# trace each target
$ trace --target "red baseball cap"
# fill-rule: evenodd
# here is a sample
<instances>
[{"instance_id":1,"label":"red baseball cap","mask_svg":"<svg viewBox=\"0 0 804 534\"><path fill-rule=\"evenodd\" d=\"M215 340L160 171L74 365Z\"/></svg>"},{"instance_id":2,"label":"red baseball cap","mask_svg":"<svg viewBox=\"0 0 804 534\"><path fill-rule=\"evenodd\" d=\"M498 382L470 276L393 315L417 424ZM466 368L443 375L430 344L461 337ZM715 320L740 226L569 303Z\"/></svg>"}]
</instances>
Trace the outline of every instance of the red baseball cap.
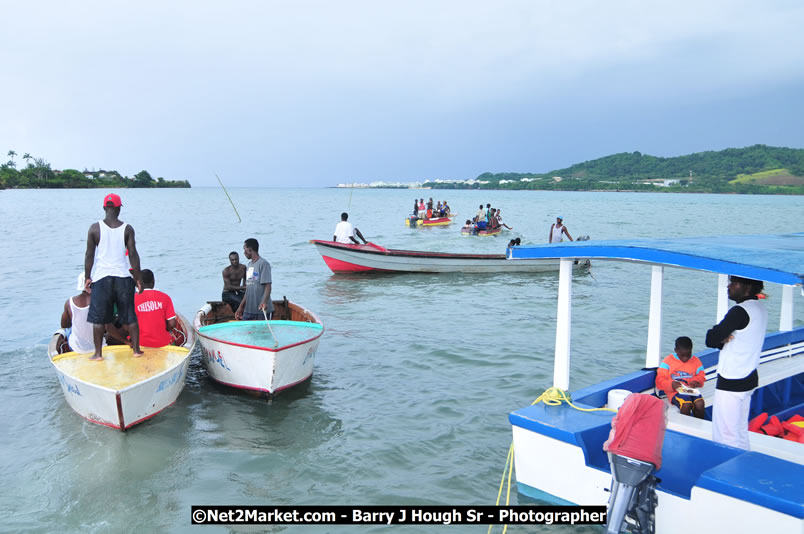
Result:
<instances>
[{"instance_id":1,"label":"red baseball cap","mask_svg":"<svg viewBox=\"0 0 804 534\"><path fill-rule=\"evenodd\" d=\"M110 203L112 207L121 207L122 203L119 195L113 193L109 193L104 199L103 207L110 206Z\"/></svg>"}]
</instances>

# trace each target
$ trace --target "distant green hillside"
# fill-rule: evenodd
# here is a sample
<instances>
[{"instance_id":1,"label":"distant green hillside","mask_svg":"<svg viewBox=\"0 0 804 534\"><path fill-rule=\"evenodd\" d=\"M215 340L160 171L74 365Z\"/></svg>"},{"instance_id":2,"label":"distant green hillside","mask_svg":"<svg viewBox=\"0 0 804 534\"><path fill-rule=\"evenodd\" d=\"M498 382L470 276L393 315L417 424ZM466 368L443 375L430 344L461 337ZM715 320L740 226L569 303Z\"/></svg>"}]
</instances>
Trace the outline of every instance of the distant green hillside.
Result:
<instances>
[{"instance_id":1,"label":"distant green hillside","mask_svg":"<svg viewBox=\"0 0 804 534\"><path fill-rule=\"evenodd\" d=\"M187 180L165 180L162 176L154 180L147 171L143 170L131 177L126 177L115 171L79 171L74 169L58 170L53 170L48 162L41 158L34 158L26 153L22 158L26 163L25 167L19 170L14 159L17 154L13 151L8 151L9 161L0 166L0 189L5 188L112 188L116 187L135 188L187 188L191 187Z\"/></svg>"},{"instance_id":2,"label":"distant green hillside","mask_svg":"<svg viewBox=\"0 0 804 534\"><path fill-rule=\"evenodd\" d=\"M620 190L772 194L804 194L804 149L795 149L755 145L747 148L732 148L720 151L710 151L675 157L665 158L646 155L639 152L615 154L546 173L483 173L473 181L448 183L428 182L423 185L438 188L522 189L539 190Z\"/></svg>"}]
</instances>

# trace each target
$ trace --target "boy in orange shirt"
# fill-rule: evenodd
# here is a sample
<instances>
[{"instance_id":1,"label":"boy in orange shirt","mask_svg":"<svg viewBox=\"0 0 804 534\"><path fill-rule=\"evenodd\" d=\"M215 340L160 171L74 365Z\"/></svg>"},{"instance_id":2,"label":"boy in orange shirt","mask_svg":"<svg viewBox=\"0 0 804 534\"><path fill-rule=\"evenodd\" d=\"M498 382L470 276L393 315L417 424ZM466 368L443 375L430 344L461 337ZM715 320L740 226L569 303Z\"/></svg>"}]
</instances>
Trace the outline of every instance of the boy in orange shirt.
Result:
<instances>
[{"instance_id":1,"label":"boy in orange shirt","mask_svg":"<svg viewBox=\"0 0 804 534\"><path fill-rule=\"evenodd\" d=\"M693 343L689 337L683 336L676 339L675 344L675 352L667 356L657 369L656 382L656 387L665 392L669 401L680 409L681 413L685 415L693 414L697 418L705 418L705 402L701 395L692 395L678 392L679 388L687 387L692 388L701 388L706 380L704 369L700 359L692 355Z\"/></svg>"}]
</instances>

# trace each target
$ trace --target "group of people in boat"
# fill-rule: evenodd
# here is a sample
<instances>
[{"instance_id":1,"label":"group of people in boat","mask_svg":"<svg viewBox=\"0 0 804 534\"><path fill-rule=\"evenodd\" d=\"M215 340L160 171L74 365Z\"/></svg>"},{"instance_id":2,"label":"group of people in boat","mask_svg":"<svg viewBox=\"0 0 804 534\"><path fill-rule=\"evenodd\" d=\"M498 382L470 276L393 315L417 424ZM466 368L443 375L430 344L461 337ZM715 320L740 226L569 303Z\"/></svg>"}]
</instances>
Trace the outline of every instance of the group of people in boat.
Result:
<instances>
[{"instance_id":1,"label":"group of people in boat","mask_svg":"<svg viewBox=\"0 0 804 534\"><path fill-rule=\"evenodd\" d=\"M411 219L427 219L443 217L449 217L451 213L450 207L447 201L438 201L434 205L434 201L431 196L429 200L426 204L423 198L417 199L419 200L414 199L413 211Z\"/></svg>"},{"instance_id":2,"label":"group of people in boat","mask_svg":"<svg viewBox=\"0 0 804 534\"><path fill-rule=\"evenodd\" d=\"M167 294L154 288L155 278L151 269L141 269L133 227L119 219L122 203L119 195L112 193L105 197L103 203L105 218L89 227L84 270L78 277L77 289L81 293L65 301L60 332L65 341L59 352L70 351L92 353L90 360L103 361L102 349L105 344L125 344L131 346L134 358L143 356L143 347L162 347L183 336L172 300ZM240 265L238 252L229 253L229 264L223 271L224 288L221 298L231 307L237 320L258 320L271 317L274 308L271 299L271 266L259 253L259 243L255 238L245 239L243 247L244 254L249 261L248 266Z\"/></svg>"},{"instance_id":3,"label":"group of people in boat","mask_svg":"<svg viewBox=\"0 0 804 534\"><path fill-rule=\"evenodd\" d=\"M478 213L470 220L468 218L462 228L462 232L470 231L472 235L476 235L480 231L492 231L505 226L509 230L513 228L502 222L501 211L499 208L492 208L489 202L485 207L480 203Z\"/></svg>"},{"instance_id":4,"label":"group of people in boat","mask_svg":"<svg viewBox=\"0 0 804 534\"><path fill-rule=\"evenodd\" d=\"M105 196L103 202L105 218L91 225L88 232L84 271L79 274L76 289L80 293L65 302L59 332L67 342L62 351L72 351L92 354L89 360L102 361L102 347L107 343L125 343L132 347L134 358L143 356L142 347L160 347L170 344L172 331L176 326L177 318L171 298L165 293L154 288L155 278L152 270L140 268L140 259L136 246L134 228L119 219L122 203L119 195L113 193Z\"/></svg>"}]
</instances>

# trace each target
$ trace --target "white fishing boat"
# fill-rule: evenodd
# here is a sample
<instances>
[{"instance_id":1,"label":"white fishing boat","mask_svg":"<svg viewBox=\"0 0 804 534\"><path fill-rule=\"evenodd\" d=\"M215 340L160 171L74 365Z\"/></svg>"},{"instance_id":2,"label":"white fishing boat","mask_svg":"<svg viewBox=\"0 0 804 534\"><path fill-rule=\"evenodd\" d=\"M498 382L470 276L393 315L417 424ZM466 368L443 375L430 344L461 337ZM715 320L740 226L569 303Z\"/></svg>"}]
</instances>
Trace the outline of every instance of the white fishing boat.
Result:
<instances>
[{"instance_id":1,"label":"white fishing boat","mask_svg":"<svg viewBox=\"0 0 804 534\"><path fill-rule=\"evenodd\" d=\"M804 232L799 234L588 242L514 249L513 256L521 261L555 259L561 261L553 386L565 391L570 388L571 266L576 257L636 262L651 267L650 300L645 368L571 393L571 402L580 408L597 408L632 392L654 395L656 369L661 362L662 320L662 289L666 266L716 273L717 301L700 303L712 306L712 325L719 321L728 310L726 287L729 274L783 285L779 331L767 334L759 368L759 387L752 395L751 417L764 412L783 419L804 410L804 327L793 327L793 302L804 281ZM669 408L660 469L656 471L655 504L651 519L657 533L673 533L692 528L698 532L804 532L804 444L751 431L749 452L712 441L711 409L705 420L683 415ZM511 412L516 479L520 493L542 500L563 504L606 505L612 488L611 466L602 446L611 429L611 411L582 412L570 406L540 403ZM710 408L713 402L718 349L697 354L706 369L707 381L700 390ZM684 301L685 308L698 304Z\"/></svg>"},{"instance_id":2,"label":"white fishing boat","mask_svg":"<svg viewBox=\"0 0 804 534\"><path fill-rule=\"evenodd\" d=\"M196 314L193 324L202 347L202 362L211 378L222 384L271 396L309 379L313 372L315 356L324 328L319 318L312 312L285 299L281 301L274 301L274 315L272 321L236 321L229 305L222 302L208 302Z\"/></svg>"},{"instance_id":3,"label":"white fishing boat","mask_svg":"<svg viewBox=\"0 0 804 534\"><path fill-rule=\"evenodd\" d=\"M68 403L77 413L89 421L123 431L152 417L174 403L184 386L191 352L196 338L189 322L179 315L179 323L172 334L174 345L158 348L143 348L144 355L134 359L132 348L126 345L110 345L103 348L103 361L91 361L87 353L63 352L68 347L61 330L52 336L48 349L48 354Z\"/></svg>"},{"instance_id":4,"label":"white fishing boat","mask_svg":"<svg viewBox=\"0 0 804 534\"><path fill-rule=\"evenodd\" d=\"M335 273L382 272L417 273L485 273L556 272L559 267L559 259L552 259L521 261L510 256L510 248L508 254L473 254L415 251L389 249L372 243L366 244L343 244L332 241L312 240L328 267ZM588 267L589 263L586 259L574 263L573 268L578 269Z\"/></svg>"}]
</instances>

